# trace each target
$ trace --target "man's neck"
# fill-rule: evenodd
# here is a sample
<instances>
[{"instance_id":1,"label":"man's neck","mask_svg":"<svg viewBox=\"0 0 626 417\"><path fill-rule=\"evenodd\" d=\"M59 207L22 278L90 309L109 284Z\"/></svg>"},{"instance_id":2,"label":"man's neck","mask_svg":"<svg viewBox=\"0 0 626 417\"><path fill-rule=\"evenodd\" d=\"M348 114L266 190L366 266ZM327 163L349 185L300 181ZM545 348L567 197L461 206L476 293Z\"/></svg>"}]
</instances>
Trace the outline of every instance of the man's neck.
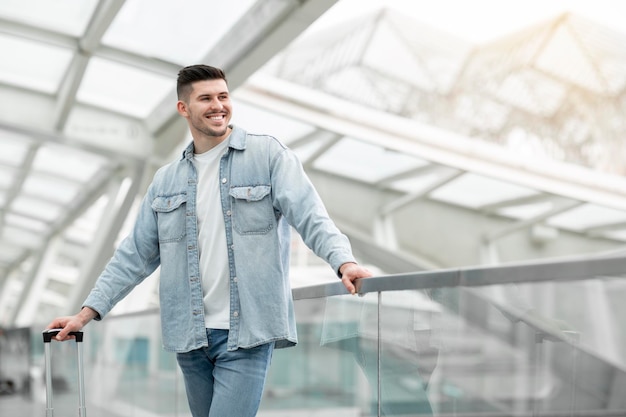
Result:
<instances>
[{"instance_id":1,"label":"man's neck","mask_svg":"<svg viewBox=\"0 0 626 417\"><path fill-rule=\"evenodd\" d=\"M227 139L231 132L231 128L228 129L225 135L218 137L202 135L193 138L194 146L194 153L201 154L208 151L217 146L225 140Z\"/></svg>"}]
</instances>

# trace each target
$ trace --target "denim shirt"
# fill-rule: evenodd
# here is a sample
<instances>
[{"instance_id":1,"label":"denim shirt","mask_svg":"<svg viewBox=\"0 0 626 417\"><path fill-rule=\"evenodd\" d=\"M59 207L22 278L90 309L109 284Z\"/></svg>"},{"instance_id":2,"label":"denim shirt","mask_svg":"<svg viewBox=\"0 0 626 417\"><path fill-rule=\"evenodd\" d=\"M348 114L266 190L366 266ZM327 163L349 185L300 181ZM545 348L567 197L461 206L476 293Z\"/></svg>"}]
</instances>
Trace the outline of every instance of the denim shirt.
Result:
<instances>
[{"instance_id":1,"label":"denim shirt","mask_svg":"<svg viewBox=\"0 0 626 417\"><path fill-rule=\"evenodd\" d=\"M227 149L220 160L219 179L222 212L224 216L230 275L230 329L227 349L247 348L274 341L277 349L297 344L295 317L289 278L290 224L302 237L304 242L336 271L344 262L354 262L349 240L336 227L294 153L272 136L250 134L233 125ZM141 204L135 224L131 232L120 244L83 304L98 312L100 320L140 282L161 265L159 288L163 344L166 351L187 352L207 345L199 261L196 207L197 174L192 162L194 149L192 142L184 151L183 158L158 169Z\"/></svg>"}]
</instances>

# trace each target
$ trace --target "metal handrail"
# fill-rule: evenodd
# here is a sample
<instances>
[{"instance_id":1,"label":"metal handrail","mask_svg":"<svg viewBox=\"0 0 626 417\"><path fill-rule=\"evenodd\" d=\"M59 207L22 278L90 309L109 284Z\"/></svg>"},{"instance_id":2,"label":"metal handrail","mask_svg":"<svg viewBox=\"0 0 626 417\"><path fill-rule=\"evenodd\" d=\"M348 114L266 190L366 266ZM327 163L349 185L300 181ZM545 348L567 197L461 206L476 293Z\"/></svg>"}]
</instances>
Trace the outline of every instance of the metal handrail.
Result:
<instances>
[{"instance_id":1,"label":"metal handrail","mask_svg":"<svg viewBox=\"0 0 626 417\"><path fill-rule=\"evenodd\" d=\"M552 281L571 281L584 280L593 277L622 275L626 274L626 255L622 254L618 256L600 256L513 263L496 266L481 266L386 275L356 280L356 287L359 295L373 292L452 287L470 287L519 283L526 283ZM347 294L342 282L335 282L295 288L291 291L295 300L318 298Z\"/></svg>"}]
</instances>

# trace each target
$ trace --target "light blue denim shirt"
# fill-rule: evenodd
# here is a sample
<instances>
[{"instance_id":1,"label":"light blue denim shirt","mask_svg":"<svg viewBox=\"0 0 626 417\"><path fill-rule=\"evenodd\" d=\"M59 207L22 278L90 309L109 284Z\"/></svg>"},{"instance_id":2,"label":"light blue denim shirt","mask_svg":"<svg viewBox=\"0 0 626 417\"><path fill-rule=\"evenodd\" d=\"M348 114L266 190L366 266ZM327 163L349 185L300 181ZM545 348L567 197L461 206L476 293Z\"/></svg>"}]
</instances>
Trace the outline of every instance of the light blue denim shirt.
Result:
<instances>
[{"instance_id":1,"label":"light blue denim shirt","mask_svg":"<svg viewBox=\"0 0 626 417\"><path fill-rule=\"evenodd\" d=\"M250 134L237 127L233 127L226 153L221 157L219 170L221 202L225 225L230 274L230 326L228 349L246 348L274 341L277 349L297 344L295 318L289 276L290 224L296 229L307 245L336 271L344 262L354 262L349 240L336 227L294 153L273 137ZM159 169L145 195L132 231L121 243L83 304L98 312L100 320L138 284L160 265L160 308L164 349L182 353L207 345L198 250L196 204L197 173L192 163L194 146L192 142L185 150L182 158Z\"/></svg>"}]
</instances>

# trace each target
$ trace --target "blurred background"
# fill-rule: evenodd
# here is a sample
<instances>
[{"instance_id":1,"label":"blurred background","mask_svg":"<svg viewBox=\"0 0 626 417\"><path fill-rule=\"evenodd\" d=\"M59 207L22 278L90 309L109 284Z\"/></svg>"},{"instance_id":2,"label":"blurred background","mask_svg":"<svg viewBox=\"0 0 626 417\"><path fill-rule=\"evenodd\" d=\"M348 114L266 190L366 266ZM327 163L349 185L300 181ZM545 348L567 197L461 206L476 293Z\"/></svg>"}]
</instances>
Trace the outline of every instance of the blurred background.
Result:
<instances>
[{"instance_id":1,"label":"blurred background","mask_svg":"<svg viewBox=\"0 0 626 417\"><path fill-rule=\"evenodd\" d=\"M366 395L356 388L337 401L328 385L372 386L366 367L337 368L333 382L320 382L307 375L328 361L343 363L341 357L315 354L328 334L327 305L345 312L341 295L315 305L305 288L336 283L335 274L293 235L292 284L301 289L302 343L314 351L293 350L299 360L279 358L265 403L268 415L295 415L305 399L318 398L303 408L327 415L412 415L431 412L505 416L587 410L588 415L619 415L626 407L618 392L626 392L626 311L620 302L626 294L625 268L590 274L570 284L552 282L532 266L550 260L621 259L626 241L626 24L626 3L613 0L546 1L288 0L1 0L0 5L0 323L0 392L25 394L17 406L43 407L34 387L41 369L40 330L54 317L76 312L116 247L134 221L137 206L156 169L177 158L190 140L186 122L176 112L175 78L181 67L199 62L224 68L234 103L233 123L251 132L274 135L296 152L340 229L349 236L358 259L379 275L494 268L512 263L527 265L512 292L505 270L480 290L480 297L433 291L436 285L401 290L387 300L389 329L403 321L391 317L409 311L411 336L438 326L416 326L417 317L447 311L442 323L455 319L454 338L481 340L481 357L487 361L500 344L459 324L472 322L486 301L495 311L480 317L481 330L506 327L508 349L514 347L498 372L516 376L514 400L492 397L504 384L502 377L463 382L450 376L430 398L437 410L411 411L413 378L387 398L406 407L381 411L383 389ZM105 344L109 327L102 325L89 345L92 378L102 379L108 354L122 368L108 380L115 386L95 404L107 404L138 387L162 370L161 382L175 380L178 391L157 387L164 398L181 398L179 406L150 408L140 399L127 400L134 413L187 415L173 359L158 350L158 270L113 310L126 325L109 325L122 333ZM576 356L597 377L590 388L577 386L576 365L563 365L565 376L546 366L546 358L564 358L554 351L545 356L521 343L516 323L538 324L523 314L530 303L540 322L576 335ZM381 307L381 300L368 296L352 302L359 313L338 326L344 330L353 325L362 340L390 339L359 328L370 306ZM557 402L548 401L557 381L571 381ZM532 372L520 365L520 356L533 358ZM484 368L465 369L465 376L487 375ZM389 369L408 363L403 350ZM294 371L290 363L317 363ZM527 388L534 377L548 384ZM132 322L143 316L154 328ZM12 408L0 395L0 411ZM550 369L561 379L543 378ZM568 268L555 273L567 281ZM522 282L533 277L549 283ZM537 408L538 391L545 406ZM374 321L385 323L379 310Z\"/></svg>"}]
</instances>

